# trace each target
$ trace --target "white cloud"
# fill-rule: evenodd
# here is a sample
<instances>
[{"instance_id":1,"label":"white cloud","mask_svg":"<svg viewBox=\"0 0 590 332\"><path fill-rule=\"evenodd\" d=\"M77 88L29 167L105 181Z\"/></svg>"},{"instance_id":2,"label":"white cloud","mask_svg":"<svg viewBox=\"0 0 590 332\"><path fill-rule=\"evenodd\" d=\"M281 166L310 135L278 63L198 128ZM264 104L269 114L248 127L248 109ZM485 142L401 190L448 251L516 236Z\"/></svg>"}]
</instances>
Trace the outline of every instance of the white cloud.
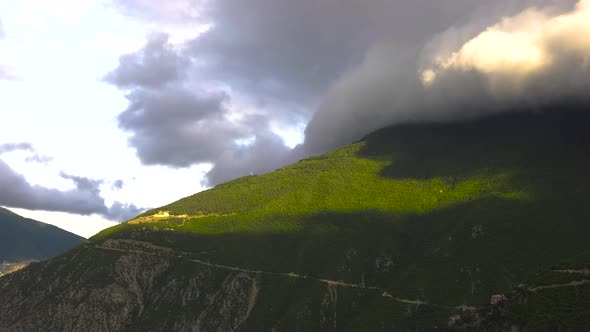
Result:
<instances>
[{"instance_id":1,"label":"white cloud","mask_svg":"<svg viewBox=\"0 0 590 332\"><path fill-rule=\"evenodd\" d=\"M573 11L562 14L552 15L546 11L534 8L527 10L516 16L504 18L500 22L489 27L484 31L465 43L457 50L449 55L437 55L431 66L421 72L423 84L432 85L438 76L450 71L478 72L486 76L493 85L508 84L512 87L520 87L526 79L544 72L550 72L552 68L563 65L562 59L579 62L588 70L590 61L590 0L581 0Z\"/></svg>"}]
</instances>

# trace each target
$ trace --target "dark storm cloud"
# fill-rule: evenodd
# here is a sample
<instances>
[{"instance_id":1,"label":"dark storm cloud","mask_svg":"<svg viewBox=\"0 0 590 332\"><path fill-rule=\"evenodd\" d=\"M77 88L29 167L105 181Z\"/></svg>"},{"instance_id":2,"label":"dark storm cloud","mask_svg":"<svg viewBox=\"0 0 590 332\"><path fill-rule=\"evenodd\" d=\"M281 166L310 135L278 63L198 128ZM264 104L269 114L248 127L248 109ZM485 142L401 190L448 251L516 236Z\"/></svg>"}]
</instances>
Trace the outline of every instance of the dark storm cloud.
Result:
<instances>
[{"instance_id":1,"label":"dark storm cloud","mask_svg":"<svg viewBox=\"0 0 590 332\"><path fill-rule=\"evenodd\" d=\"M266 117L247 115L231 120L225 105L230 102L228 95L222 92L195 92L183 87L170 87L163 89L136 89L128 95L129 107L118 118L120 128L133 133L129 140L130 145L135 148L140 159L145 165L163 164L175 167L186 167L196 163L214 163L221 166L222 160L236 166L225 165L230 173L225 173L216 167L209 174L210 183L231 179L236 171L240 174L271 169L280 165L278 158L284 155L288 150L282 143L282 139L269 131ZM249 151L262 149L271 156L262 162L249 156ZM239 140L244 138L256 140L255 147L239 145ZM250 160L245 165L244 160Z\"/></svg>"},{"instance_id":2,"label":"dark storm cloud","mask_svg":"<svg viewBox=\"0 0 590 332\"><path fill-rule=\"evenodd\" d=\"M140 52L121 56L119 60L120 62L118 69L105 77L106 81L122 88L127 88L139 86L146 87L157 87L180 78L188 65L189 60L180 56L176 52L168 42L168 36L164 34L155 34L150 36L148 42Z\"/></svg>"},{"instance_id":3,"label":"dark storm cloud","mask_svg":"<svg viewBox=\"0 0 590 332\"><path fill-rule=\"evenodd\" d=\"M491 20L489 15L483 19L476 17L463 27L453 27L438 35L422 48L401 51L390 46L378 46L370 49L362 64L347 73L332 86L325 95L321 105L308 125L305 132L304 154L312 154L326 151L353 141L386 124L423 121L450 121L480 116L495 112L529 109L534 110L544 105L570 99L583 97L589 85L589 70L581 60L590 55L590 46L585 52L573 47L564 47L571 38L564 32L548 38L542 46L556 51L551 52L552 63L520 77L519 70L526 67L531 60L527 55L522 63L509 68L507 59L514 58L513 53L503 56L502 52L521 52L519 44L525 44L543 38L543 33L527 36L526 26L549 28L551 19L571 11L575 1L565 1L547 11L538 11L549 18L537 18L534 9L526 10L524 20L508 18L529 7L531 2L504 7L502 14ZM496 25L497 21L501 22L497 30L502 32L474 44L469 40L479 40ZM498 37L513 33L516 38L525 37L515 42L511 39L503 45ZM433 81L428 83L424 74L433 74L438 77ZM448 62L448 68L439 68L439 61ZM432 65L438 73L428 71ZM462 45L470 45L461 52ZM496 63L497 67L486 67Z\"/></svg>"},{"instance_id":4,"label":"dark storm cloud","mask_svg":"<svg viewBox=\"0 0 590 332\"><path fill-rule=\"evenodd\" d=\"M123 221L129 219L143 211L135 206L115 202L111 207L107 207L104 200L100 195L99 186L103 181L74 176L62 173L62 177L73 181L77 188L63 191L30 184L23 176L17 173L4 162L0 160L0 202L1 206L34 210L56 211L84 215L97 214L114 221Z\"/></svg>"},{"instance_id":5,"label":"dark storm cloud","mask_svg":"<svg viewBox=\"0 0 590 332\"><path fill-rule=\"evenodd\" d=\"M445 7L445 1L432 5L432 1L420 0L398 9L399 2L367 1L280 1L254 0L247 2L215 1L202 6L192 1L193 8L200 11L213 26L207 33L174 49L162 39L157 44L152 40L137 54L122 57L118 68L107 76L109 81L123 88L134 87L129 96L130 106L119 118L120 127L131 133L130 145L136 148L139 158L146 164L161 164L179 167L201 162L212 162L215 166L207 176L212 184L244 174L265 172L294 159L285 157L289 151L271 128L271 123L307 122L328 86L349 68L360 62L366 49L376 42L394 41L400 45L410 45L417 39L426 40L429 35L445 27L447 22L455 20L458 16L452 9L428 21L430 25L417 24L412 17L420 14L426 9L439 11ZM257 121L243 120L236 123L227 119L223 105L233 102L235 94L243 95L258 108ZM149 1L119 1L126 12L164 21L168 18L154 10ZM199 86L222 86L230 87L223 100L204 94L191 85ZM256 138L252 146L236 145L236 140ZM186 1L173 1L168 8L184 8ZM163 56L156 61L141 61L153 53ZM162 70L161 63L179 65L173 70ZM169 13L169 23L178 21L181 14ZM397 28L404 24L412 24L415 28L405 30ZM463 1L460 7L469 6L470 1ZM173 73L185 73L185 77Z\"/></svg>"},{"instance_id":6,"label":"dark storm cloud","mask_svg":"<svg viewBox=\"0 0 590 332\"><path fill-rule=\"evenodd\" d=\"M118 118L120 128L131 133L129 140L130 145L135 148L142 163L149 165L162 164L177 167L186 167L196 163L212 163L217 166L221 164L220 160L235 162L235 166L213 169L208 177L212 183L232 178L234 173L245 174L251 172L261 172L280 166L279 157L284 155L288 150L279 137L271 132L269 123L270 115L260 117L260 114L240 114L238 118L232 118L232 112L227 108L233 101L226 89L207 86L173 73L188 72L200 66L191 66L190 54L182 53L167 43L163 37L156 42L151 39L143 50L134 55L123 56L117 69L107 75L107 80L121 87L131 89L128 94L129 106ZM248 157L250 151L261 151L264 145L264 152L273 156L264 161ZM258 147L246 147L237 142L244 139L254 139ZM172 70L162 70L161 63L173 63L179 66ZM141 60L147 58L157 58L152 54L158 54L159 59L155 61ZM226 169L232 173L222 173L220 169ZM246 156L250 160L246 165Z\"/></svg>"},{"instance_id":7,"label":"dark storm cloud","mask_svg":"<svg viewBox=\"0 0 590 332\"><path fill-rule=\"evenodd\" d=\"M443 29L474 7L473 1L432 1L428 0L396 1L368 0L364 1L318 0L287 1L255 0L246 2L216 1L203 9L213 23L212 30L189 43L190 55L207 65L199 71L204 75L208 75L226 82L238 89L270 103L289 103L306 106L307 115L314 111L313 106L323 95L326 88L347 70L360 62L368 48L377 43L394 43L397 47L402 48L424 42L434 33Z\"/></svg>"},{"instance_id":8,"label":"dark storm cloud","mask_svg":"<svg viewBox=\"0 0 590 332\"><path fill-rule=\"evenodd\" d=\"M187 43L186 55L196 60L200 78L211 78L223 81L257 96L275 101L286 99L299 104L320 98L328 85L350 68L359 63L371 46L382 43L392 44L399 48L423 46L436 34L459 22L466 21L471 13L486 4L488 15L490 10L497 12L496 17L526 7L523 1L498 1L499 4L487 4L490 1L456 0L401 0L393 1L371 0L303 0L299 1L275 0L256 0L239 2L224 0L207 2L178 0L169 2L169 8L183 8L189 5L203 14L202 22L212 22L212 28L205 34ZM158 16L161 21L166 19L155 7L146 4L157 2L140 0L119 0L120 4L129 12L151 18ZM181 12L177 14L169 13L168 22L177 22ZM541 1L528 1L528 3L541 3Z\"/></svg>"},{"instance_id":9,"label":"dark storm cloud","mask_svg":"<svg viewBox=\"0 0 590 332\"><path fill-rule=\"evenodd\" d=\"M232 140L239 138L239 131L230 123L224 119L225 110L223 105L228 96L221 93L212 93L201 92L197 94L180 87L157 90L139 89L128 95L129 107L118 118L120 127L125 130L134 133L129 140L130 145L137 149L138 156L144 164L166 164L181 167L188 166L196 162L210 162L222 150L233 144Z\"/></svg>"},{"instance_id":10,"label":"dark storm cloud","mask_svg":"<svg viewBox=\"0 0 590 332\"><path fill-rule=\"evenodd\" d=\"M185 75L168 75L156 63L125 61L110 75L136 77L119 86L136 88L130 95L130 107L119 118L121 127L132 134L130 142L144 163L182 166L207 161L215 166L207 176L212 184L244 174L264 172L300 157L326 151L351 142L376 129L390 124L412 121L450 120L506 110L517 105L530 104L538 95L546 100L565 96L565 92L549 93L551 84L544 85L537 82L552 82L551 75L561 77L556 82L579 94L585 85L567 78L560 68L584 81L587 71L576 71L584 61L568 61L582 55L573 45L564 54L552 53L561 65L550 66L514 85L515 76L501 77L459 59L456 66L440 68L438 61L449 57L487 29L526 9L550 7L549 16L571 11L576 1L524 0L483 1L463 0L361 1L343 0L256 0L239 2L224 0L205 2L180 0L167 2L167 15L154 11L156 2L145 0L119 0L127 12L169 24L186 20L211 24L210 31L175 48L160 42L160 48L169 50L163 63L176 63L175 72ZM307 122L304 145L290 153L271 130L272 123L284 124ZM257 109L256 121L248 121L249 111L244 111L246 120L235 123L226 116L229 111L241 113L239 100L249 100ZM198 14L187 17L173 9L188 7ZM252 145L242 146L235 141L256 137ZM430 69L437 80L426 84L424 78ZM134 57L139 58L150 52L150 42ZM555 51L561 39L547 36ZM211 101L211 96L219 95L222 90L223 100ZM153 78L148 85L139 77ZM496 86L511 87L503 90Z\"/></svg>"}]
</instances>

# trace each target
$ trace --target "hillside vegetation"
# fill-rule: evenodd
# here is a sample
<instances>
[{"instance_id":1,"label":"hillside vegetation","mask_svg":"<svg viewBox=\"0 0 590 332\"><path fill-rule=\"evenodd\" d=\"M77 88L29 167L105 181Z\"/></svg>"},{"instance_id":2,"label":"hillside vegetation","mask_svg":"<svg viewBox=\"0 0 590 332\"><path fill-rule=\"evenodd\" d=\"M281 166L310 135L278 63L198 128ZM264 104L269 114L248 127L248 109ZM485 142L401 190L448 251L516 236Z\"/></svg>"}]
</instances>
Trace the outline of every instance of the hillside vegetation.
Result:
<instances>
[{"instance_id":1,"label":"hillside vegetation","mask_svg":"<svg viewBox=\"0 0 590 332\"><path fill-rule=\"evenodd\" d=\"M526 113L509 114L458 124L419 124L398 126L381 130L356 143L326 154L304 160L269 174L241 178L148 212L144 216L164 210L176 215L189 214L199 218L175 219L154 224L122 225L99 234L94 240L98 241L106 237L131 237L174 246L193 252L201 252L204 259L226 264L275 271L289 271L353 282L363 282L395 291L398 295L453 306L464 304L484 305L491 294L502 293L545 266L589 248L590 212L584 205L589 197L590 179L587 174L590 159L587 153L590 140L585 128L586 113L566 110L561 112L532 114Z\"/></svg>"},{"instance_id":2,"label":"hillside vegetation","mask_svg":"<svg viewBox=\"0 0 590 332\"><path fill-rule=\"evenodd\" d=\"M449 316L474 312L487 306L493 294L507 294L523 282L567 259L590 249L590 211L587 207L589 195L590 135L585 128L589 118L585 110L554 106L551 112L505 114L462 123L401 125L382 129L349 146L287 166L272 173L240 178L143 214L133 221L105 230L79 248L49 263L37 264L11 277L12 287L3 288L0 280L0 309L6 307L15 312L32 307L49 312L55 307L42 300L16 304L8 300L37 278L68 289L78 289L77 295L38 287L30 291L33 297L59 296L61 302L83 311L77 317L91 317L95 307L115 305L107 299L82 300L100 291L118 289L123 312L108 312L127 324L121 330L142 326L157 329L183 325L176 329L227 330L309 330L398 331L446 328ZM46 316L27 316L0 326L41 325ZM169 211L173 217L144 222L159 211ZM55 327L71 326L67 317ZM521 319L533 319L535 308ZM117 323L109 315L100 322Z\"/></svg>"},{"instance_id":3,"label":"hillside vegetation","mask_svg":"<svg viewBox=\"0 0 590 332\"><path fill-rule=\"evenodd\" d=\"M493 305L486 306L476 313L466 313L452 325L457 330L499 331L511 329L514 325L522 330L537 331L587 331L590 314L590 251L562 261L548 269L540 272L529 278L506 294L506 299Z\"/></svg>"}]
</instances>

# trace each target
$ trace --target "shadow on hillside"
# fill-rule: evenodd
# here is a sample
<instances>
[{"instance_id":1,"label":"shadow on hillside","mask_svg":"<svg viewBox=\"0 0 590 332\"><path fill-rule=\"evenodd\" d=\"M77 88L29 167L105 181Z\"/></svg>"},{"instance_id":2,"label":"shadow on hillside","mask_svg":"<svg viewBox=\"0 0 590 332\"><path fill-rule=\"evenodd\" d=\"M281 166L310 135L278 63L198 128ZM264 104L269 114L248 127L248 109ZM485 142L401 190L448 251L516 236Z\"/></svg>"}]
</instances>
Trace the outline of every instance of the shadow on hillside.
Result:
<instances>
[{"instance_id":1,"label":"shadow on hillside","mask_svg":"<svg viewBox=\"0 0 590 332\"><path fill-rule=\"evenodd\" d=\"M478 172L505 169L541 170L571 160L579 161L583 159L588 162L587 150L590 145L590 133L587 129L587 125L590 121L590 113L583 106L568 106L546 112L501 114L483 119L451 124L410 124L394 126L380 130L364 139L366 144L360 152L360 157L373 158L391 157L395 162L381 170L382 177L402 179L415 178L449 177L453 178L465 176Z\"/></svg>"},{"instance_id":2,"label":"shadow on hillside","mask_svg":"<svg viewBox=\"0 0 590 332\"><path fill-rule=\"evenodd\" d=\"M246 232L228 232L221 234L204 234L157 231L139 227L115 234L116 237L137 239L192 252L198 259L234 267L285 273L291 272L316 277L384 287L410 298L418 296L433 302L455 304L465 301L486 302L490 293L508 289L526 276L565 258L590 248L586 236L590 231L590 215L581 201L526 201L493 197L472 201L424 214L401 215L376 211L360 211L348 213L321 213L303 216L263 216L259 223L272 225L296 220L302 225L299 231L281 232L280 228Z\"/></svg>"},{"instance_id":3,"label":"shadow on hillside","mask_svg":"<svg viewBox=\"0 0 590 332\"><path fill-rule=\"evenodd\" d=\"M267 216L263 223L278 223L296 218L303 226L299 232L247 233L230 232L220 235L194 234L175 232L138 225L112 235L128 239L132 238L196 253L188 259L176 253L153 260L144 254L132 251L129 255L141 255L142 259L118 259L125 254L86 246L49 262L39 263L11 277L14 286L1 288L4 292L12 287L21 287L27 291L46 292L46 285L59 286L53 294L65 294L78 288L69 286L81 279L85 289L106 288L121 279L115 267L131 265L124 275L135 283L155 274L145 285L146 317L171 317L171 312L202 311L195 303L209 306L215 301L224 305L237 298L248 298L250 288L241 293L239 280L255 280L256 301L247 330L260 330L279 321L291 326L302 319L299 313L308 312L317 316L306 316L305 321L320 321L326 312L337 312L338 326L347 326L357 321L374 323L378 327L382 321L393 320L406 325L428 322L445 323L451 313L442 306L413 306L382 296L384 290L376 290L329 285L316 279L290 278L284 275L242 272L218 267L222 265L261 271L289 273L386 288L389 294L410 300L419 299L435 304L450 305L488 303L490 295L508 290L529 274L588 248L587 235L590 230L589 213L580 202L571 203L527 201L498 198L488 198L468 202L421 215L403 215L373 211L358 211L347 213L320 213L303 216ZM230 286L235 292L218 291L221 284ZM190 258L213 263L216 267L195 263ZM69 278L63 278L65 266L69 274ZM161 311L157 305L162 303L167 304ZM38 275L44 276L44 282L38 282ZM48 299L47 293L42 293L43 299ZM178 294L178 289L189 291Z\"/></svg>"}]
</instances>

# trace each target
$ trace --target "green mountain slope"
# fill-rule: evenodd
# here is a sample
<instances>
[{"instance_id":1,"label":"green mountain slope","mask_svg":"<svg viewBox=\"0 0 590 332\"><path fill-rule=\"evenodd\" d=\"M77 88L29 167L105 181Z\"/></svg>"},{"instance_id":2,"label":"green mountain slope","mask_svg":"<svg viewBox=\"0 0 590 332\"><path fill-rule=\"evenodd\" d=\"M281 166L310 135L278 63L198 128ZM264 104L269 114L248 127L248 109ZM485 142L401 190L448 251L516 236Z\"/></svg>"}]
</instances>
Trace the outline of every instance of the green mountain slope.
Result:
<instances>
[{"instance_id":1,"label":"green mountain slope","mask_svg":"<svg viewBox=\"0 0 590 332\"><path fill-rule=\"evenodd\" d=\"M521 330L538 331L584 331L588 329L588 322L590 315L590 251L561 262L529 278L505 295L505 300L485 307L477 313L468 313L463 315L452 324L454 329L459 330L496 331L508 330L515 326Z\"/></svg>"},{"instance_id":2,"label":"green mountain slope","mask_svg":"<svg viewBox=\"0 0 590 332\"><path fill-rule=\"evenodd\" d=\"M266 175L245 177L183 199L98 234L85 245L47 263L36 264L0 282L1 327L17 330L32 326L49 326L57 330L93 329L100 330L276 330L401 331L446 328L449 317L486 306L492 294L507 293L528 278L564 259L590 249L590 211L586 208L589 197L590 135L585 128L589 118L586 112L565 107L546 113L516 113L456 124L414 124L383 129L354 144L326 154L304 160ZM78 323L72 322L64 308L75 311ZM116 299L98 296L115 291ZM169 211L170 216L154 216L160 211ZM30 289L34 279L44 281ZM23 314L34 307L35 314Z\"/></svg>"},{"instance_id":3,"label":"green mountain slope","mask_svg":"<svg viewBox=\"0 0 590 332\"><path fill-rule=\"evenodd\" d=\"M6 209L0 208L0 263L5 262L17 262L29 260L41 260L50 258L62 253L80 243L84 238L63 230L54 226L30 219L22 217Z\"/></svg>"}]
</instances>

